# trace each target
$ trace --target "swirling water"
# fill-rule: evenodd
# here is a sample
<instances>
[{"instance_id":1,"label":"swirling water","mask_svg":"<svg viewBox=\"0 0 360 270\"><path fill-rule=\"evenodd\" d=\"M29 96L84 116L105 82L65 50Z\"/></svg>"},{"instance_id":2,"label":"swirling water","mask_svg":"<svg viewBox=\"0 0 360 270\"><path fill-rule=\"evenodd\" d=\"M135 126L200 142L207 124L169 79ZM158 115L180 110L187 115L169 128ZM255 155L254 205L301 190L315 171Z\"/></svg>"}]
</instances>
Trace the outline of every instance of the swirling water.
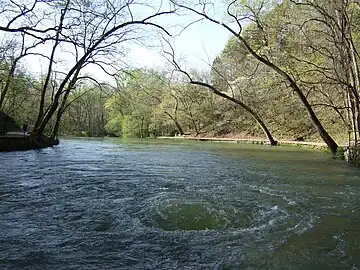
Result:
<instances>
[{"instance_id":1,"label":"swirling water","mask_svg":"<svg viewBox=\"0 0 360 270\"><path fill-rule=\"evenodd\" d=\"M95 140L63 140L58 147L34 151L0 153L0 269L360 269L360 170L341 161L333 160L328 154L290 149L206 143L188 143L122 142Z\"/></svg>"}]
</instances>

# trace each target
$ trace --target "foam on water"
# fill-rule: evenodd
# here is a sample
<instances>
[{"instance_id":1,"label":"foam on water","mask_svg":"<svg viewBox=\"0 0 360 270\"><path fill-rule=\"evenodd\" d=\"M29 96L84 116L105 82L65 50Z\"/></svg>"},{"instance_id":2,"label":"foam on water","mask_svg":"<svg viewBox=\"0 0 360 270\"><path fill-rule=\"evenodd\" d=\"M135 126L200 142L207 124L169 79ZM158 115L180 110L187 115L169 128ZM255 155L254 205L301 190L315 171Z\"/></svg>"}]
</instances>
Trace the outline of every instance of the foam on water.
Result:
<instances>
[{"instance_id":1,"label":"foam on water","mask_svg":"<svg viewBox=\"0 0 360 270\"><path fill-rule=\"evenodd\" d=\"M358 170L332 159L321 153L291 152L278 152L277 148L240 148L212 144L168 145L141 143L122 144L105 141L70 140L62 142L58 147L37 151L0 153L0 269L281 269L350 269L360 265L360 214L360 178Z\"/></svg>"}]
</instances>

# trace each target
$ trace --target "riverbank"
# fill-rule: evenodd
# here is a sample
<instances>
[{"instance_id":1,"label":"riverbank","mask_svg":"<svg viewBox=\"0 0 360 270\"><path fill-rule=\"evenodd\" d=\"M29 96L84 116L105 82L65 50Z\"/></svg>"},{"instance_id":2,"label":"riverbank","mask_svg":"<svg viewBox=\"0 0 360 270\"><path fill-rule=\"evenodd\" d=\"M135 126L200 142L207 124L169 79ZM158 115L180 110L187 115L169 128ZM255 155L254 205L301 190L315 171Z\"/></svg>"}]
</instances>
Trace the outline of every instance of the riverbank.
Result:
<instances>
[{"instance_id":1,"label":"riverbank","mask_svg":"<svg viewBox=\"0 0 360 270\"><path fill-rule=\"evenodd\" d=\"M188 140L201 141L218 142L222 142L244 144L257 144L266 145L270 143L266 140L260 139L252 139L230 138L207 137L184 136L177 136L171 137L165 136L157 137L157 139ZM321 150L328 151L327 145L325 143L317 142L296 141L286 140L280 140L279 142L278 140L278 145L283 146L288 146L301 147L313 149L317 149ZM340 145L340 147L344 148L347 146L345 145Z\"/></svg>"},{"instance_id":2,"label":"riverbank","mask_svg":"<svg viewBox=\"0 0 360 270\"><path fill-rule=\"evenodd\" d=\"M360 147L358 146L350 146L352 147L347 147L347 148L344 152L344 156L345 160L356 165L360 167Z\"/></svg>"},{"instance_id":3,"label":"riverbank","mask_svg":"<svg viewBox=\"0 0 360 270\"><path fill-rule=\"evenodd\" d=\"M24 137L14 136L0 137L0 152L21 151L29 150L38 149L49 147L51 147L59 144L59 140L55 139L53 140L45 136L40 137L42 138L37 138L34 136L28 135L30 136L22 136Z\"/></svg>"}]
</instances>

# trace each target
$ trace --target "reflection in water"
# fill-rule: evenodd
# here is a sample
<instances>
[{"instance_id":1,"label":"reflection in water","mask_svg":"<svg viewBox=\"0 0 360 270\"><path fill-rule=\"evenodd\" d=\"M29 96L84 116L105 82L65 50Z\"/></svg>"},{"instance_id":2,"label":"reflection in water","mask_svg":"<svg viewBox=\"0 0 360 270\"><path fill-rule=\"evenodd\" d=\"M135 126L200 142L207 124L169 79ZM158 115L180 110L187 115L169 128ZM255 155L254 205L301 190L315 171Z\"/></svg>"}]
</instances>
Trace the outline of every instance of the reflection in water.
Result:
<instances>
[{"instance_id":1,"label":"reflection in water","mask_svg":"<svg viewBox=\"0 0 360 270\"><path fill-rule=\"evenodd\" d=\"M291 149L204 143L169 144L136 142L117 143L109 141L66 140L58 147L36 151L0 153L0 269L244 269L263 269L270 268L293 269L357 269L360 265L360 175L358 169L332 159L324 153L297 151Z\"/></svg>"}]
</instances>

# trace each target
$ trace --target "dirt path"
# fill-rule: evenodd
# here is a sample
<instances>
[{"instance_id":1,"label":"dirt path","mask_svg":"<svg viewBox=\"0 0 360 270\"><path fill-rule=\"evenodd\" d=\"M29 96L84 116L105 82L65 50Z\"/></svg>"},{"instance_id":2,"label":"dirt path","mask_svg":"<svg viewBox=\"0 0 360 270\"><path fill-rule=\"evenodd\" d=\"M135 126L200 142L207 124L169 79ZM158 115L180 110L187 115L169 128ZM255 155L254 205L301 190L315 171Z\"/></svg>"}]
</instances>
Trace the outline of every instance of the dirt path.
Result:
<instances>
[{"instance_id":1,"label":"dirt path","mask_svg":"<svg viewBox=\"0 0 360 270\"><path fill-rule=\"evenodd\" d=\"M268 140L256 139L248 139L226 138L214 138L186 136L179 136L171 137L161 136L163 137L158 137L158 139L181 139L188 140L203 141L224 142L242 143L255 144L268 144ZM280 140L282 141L278 141L279 145L292 145L296 146L297 145L312 146L316 147L327 148L327 146L325 143L317 142L294 141L289 140ZM340 145L338 146L345 147L345 145L344 145Z\"/></svg>"}]
</instances>

